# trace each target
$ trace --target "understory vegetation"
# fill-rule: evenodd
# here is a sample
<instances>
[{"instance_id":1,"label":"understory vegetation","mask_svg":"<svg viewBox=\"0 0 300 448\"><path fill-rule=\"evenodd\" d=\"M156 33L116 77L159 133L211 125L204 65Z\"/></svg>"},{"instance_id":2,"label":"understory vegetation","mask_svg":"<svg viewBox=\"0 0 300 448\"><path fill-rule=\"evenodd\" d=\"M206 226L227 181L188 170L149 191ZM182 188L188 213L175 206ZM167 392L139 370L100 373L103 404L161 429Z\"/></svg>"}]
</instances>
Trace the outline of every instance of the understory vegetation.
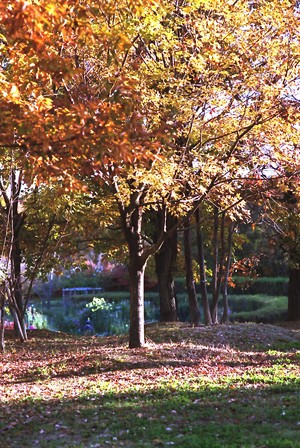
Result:
<instances>
[{"instance_id":1,"label":"understory vegetation","mask_svg":"<svg viewBox=\"0 0 300 448\"><path fill-rule=\"evenodd\" d=\"M1 355L1 375L0 426L2 447L68 447L152 447L175 446L182 448L231 448L300 447L299 435L300 423L300 329L260 324L238 324L193 328L185 324L146 324L146 347L130 350L126 336L100 338L74 336L42 330L29 331L29 340L24 345L18 342L11 331L7 334L7 352Z\"/></svg>"},{"instance_id":2,"label":"understory vegetation","mask_svg":"<svg viewBox=\"0 0 300 448\"><path fill-rule=\"evenodd\" d=\"M123 293L121 298L115 297L114 294L108 294L102 293L103 302L101 307L93 310L89 305L93 303L94 298L86 299L74 298L70 307L66 310L63 306L61 301L55 301L50 310L46 310L44 315L41 307L41 313L37 314L38 319L36 327L40 327L38 322L43 322L40 328L47 328L74 334L84 334L87 322L90 322L93 334L106 335L123 334L128 331L129 313L129 293ZM229 300L230 310L230 318L231 322L245 322L274 323L285 319L287 315L287 297L281 296L275 297L262 294L254 295L232 295ZM151 322L159 321L159 314L158 293L146 293L145 310L145 322ZM189 304L186 296L182 294L179 297L179 320L185 322L189 322ZM46 319L41 319L40 315L46 317Z\"/></svg>"},{"instance_id":3,"label":"understory vegetation","mask_svg":"<svg viewBox=\"0 0 300 448\"><path fill-rule=\"evenodd\" d=\"M98 297L89 294L81 295L75 295L65 304L61 297L52 298L49 306L45 300L37 300L33 302L36 308L34 317L32 321L34 328L43 328L75 334L83 334L114 335L128 333L129 313L129 292L124 289L123 291L102 291ZM231 288L228 299L229 303L229 316L231 322L243 322L274 323L286 320L287 316L287 278L275 278L261 278L251 279L239 278L235 279L236 288ZM145 321L148 323L160 320L159 305L159 294L153 288L145 293ZM179 321L190 322L190 316L189 303L185 286L184 279L178 278L176 282ZM107 285L101 278L78 276L82 286L97 287ZM76 287L78 279L76 275L73 280L66 283L67 287ZM84 329L88 321L92 328L90 333ZM200 303L199 305L203 324L203 311ZM223 310L221 300L219 310L221 315ZM211 293L208 300L212 300Z\"/></svg>"}]
</instances>

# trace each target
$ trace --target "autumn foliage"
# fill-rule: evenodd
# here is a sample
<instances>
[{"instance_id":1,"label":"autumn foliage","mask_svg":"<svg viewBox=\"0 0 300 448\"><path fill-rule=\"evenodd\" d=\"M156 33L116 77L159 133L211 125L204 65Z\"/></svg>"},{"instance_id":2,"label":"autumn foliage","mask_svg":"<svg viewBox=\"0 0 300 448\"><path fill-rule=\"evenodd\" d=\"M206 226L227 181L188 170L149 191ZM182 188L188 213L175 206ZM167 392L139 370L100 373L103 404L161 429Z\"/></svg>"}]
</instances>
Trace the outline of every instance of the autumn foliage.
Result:
<instances>
[{"instance_id":1,"label":"autumn foliage","mask_svg":"<svg viewBox=\"0 0 300 448\"><path fill-rule=\"evenodd\" d=\"M176 226L181 227L206 200L216 205L219 210L230 210L230 218L233 222L241 216L251 189L260 188L269 177L284 177L288 171L294 180L299 170L299 102L298 97L299 75L299 11L296 4L288 0L250 2L245 0L145 1L74 1L16 0L0 4L0 102L2 114L0 128L0 145L3 151L12 150L14 162L29 172L36 185L52 180L59 181L63 191L70 190L87 191L102 207L104 190L108 201L115 200L114 216L118 215L118 222L128 247L131 288L131 315L132 345L136 347L143 345L143 289L144 273L149 257L158 251L170 233L166 231L168 214L179 218ZM145 215L150 212L159 214L161 221L159 234L153 242L145 227Z\"/></svg>"}]
</instances>

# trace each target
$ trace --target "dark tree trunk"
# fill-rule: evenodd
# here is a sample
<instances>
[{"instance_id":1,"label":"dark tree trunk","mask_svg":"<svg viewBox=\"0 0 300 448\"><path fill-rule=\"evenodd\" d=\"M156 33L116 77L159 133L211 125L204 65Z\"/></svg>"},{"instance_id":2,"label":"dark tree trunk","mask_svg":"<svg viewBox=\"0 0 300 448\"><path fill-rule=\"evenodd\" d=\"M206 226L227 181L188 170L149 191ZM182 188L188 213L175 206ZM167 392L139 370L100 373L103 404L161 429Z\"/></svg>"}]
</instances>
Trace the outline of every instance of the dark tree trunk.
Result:
<instances>
[{"instance_id":1,"label":"dark tree trunk","mask_svg":"<svg viewBox=\"0 0 300 448\"><path fill-rule=\"evenodd\" d=\"M294 321L300 319L300 268L291 268L289 274L288 297L288 319Z\"/></svg>"},{"instance_id":2,"label":"dark tree trunk","mask_svg":"<svg viewBox=\"0 0 300 448\"><path fill-rule=\"evenodd\" d=\"M160 306L160 321L164 322L168 322L177 321L177 312L176 297L174 280L172 272L172 268L169 263L170 259L169 258L168 250L161 252L163 253L156 254L155 258L156 266L156 272L158 281L158 285Z\"/></svg>"},{"instance_id":3,"label":"dark tree trunk","mask_svg":"<svg viewBox=\"0 0 300 448\"><path fill-rule=\"evenodd\" d=\"M138 348L143 346L145 342L144 329L144 276L146 264L142 264L139 260L132 256L129 261L130 289L130 322L129 345L130 348Z\"/></svg>"},{"instance_id":4,"label":"dark tree trunk","mask_svg":"<svg viewBox=\"0 0 300 448\"><path fill-rule=\"evenodd\" d=\"M198 259L200 278L200 288L204 317L204 321L205 325L211 325L212 323L207 290L207 283L205 265L204 246L203 241L203 237L201 229L200 220L200 212L199 207L195 213L196 225L197 239Z\"/></svg>"},{"instance_id":5,"label":"dark tree trunk","mask_svg":"<svg viewBox=\"0 0 300 448\"><path fill-rule=\"evenodd\" d=\"M152 254L145 253L142 234L143 212L143 200L145 192L141 186L141 191L137 191L129 181L128 185L132 190L130 197L130 204L125 206L122 200L118 200L118 205L122 222L122 228L129 250L129 261L128 265L130 288L130 316L129 345L130 348L138 348L143 346L145 342L144 329L144 274L148 258ZM115 191L118 192L117 184L115 184Z\"/></svg>"},{"instance_id":6,"label":"dark tree trunk","mask_svg":"<svg viewBox=\"0 0 300 448\"><path fill-rule=\"evenodd\" d=\"M225 259L225 212L222 212L221 222L220 229L220 238L219 235L219 222L218 211L217 206L214 211L214 236L213 240L214 250L214 260L213 283L213 298L212 309L211 314L213 323L218 323L218 308L222 285L223 279Z\"/></svg>"},{"instance_id":7,"label":"dark tree trunk","mask_svg":"<svg viewBox=\"0 0 300 448\"><path fill-rule=\"evenodd\" d=\"M175 231L171 236L167 238L160 249L155 255L155 264L158 283L160 306L160 320L163 322L168 322L177 321L178 317L177 312L177 304L174 279L173 274L177 253L177 232ZM176 225L177 219L168 214L167 221L167 230ZM162 230L158 228L159 234ZM161 222L160 218L159 222Z\"/></svg>"},{"instance_id":8,"label":"dark tree trunk","mask_svg":"<svg viewBox=\"0 0 300 448\"><path fill-rule=\"evenodd\" d=\"M134 209L130 214L130 221L126 214L125 219L126 227L124 228L129 250L129 264L130 300L130 320L129 343L129 348L138 348L143 346L145 342L144 333L144 276L147 260L149 258L143 257L142 223L143 215L142 207L135 207Z\"/></svg>"},{"instance_id":9,"label":"dark tree trunk","mask_svg":"<svg viewBox=\"0 0 300 448\"><path fill-rule=\"evenodd\" d=\"M233 236L234 228L234 224L231 222L228 229L228 240L227 255L223 284L223 313L221 321L223 323L228 323L229 321L229 314L228 293L228 285L230 269L231 265L232 251Z\"/></svg>"},{"instance_id":10,"label":"dark tree trunk","mask_svg":"<svg viewBox=\"0 0 300 448\"><path fill-rule=\"evenodd\" d=\"M185 258L186 280L186 284L188 295L190 309L191 319L191 325L198 326L200 322L200 312L197 299L194 279L192 261L191 243L191 239L190 218L185 222L184 231L184 240Z\"/></svg>"},{"instance_id":11,"label":"dark tree trunk","mask_svg":"<svg viewBox=\"0 0 300 448\"><path fill-rule=\"evenodd\" d=\"M21 251L19 247L19 236L17 232L16 236L16 240L13 245L12 256L13 274L11 279L12 285L11 292L13 296L12 299L13 305L16 309L16 312L14 316L15 322L15 327L21 340L23 341L27 340L27 333L25 319L25 305L23 301L21 281Z\"/></svg>"},{"instance_id":12,"label":"dark tree trunk","mask_svg":"<svg viewBox=\"0 0 300 448\"><path fill-rule=\"evenodd\" d=\"M13 306L16 310L15 319L16 328L22 341L27 340L27 334L25 320L25 311L26 311L22 293L21 272L21 265L22 261L20 245L20 232L24 222L24 216L19 214L18 210L20 189L20 178L18 184L16 181L15 171L12 170L11 175L12 203L8 214L11 225L11 245L10 262L11 266L10 279L11 284L10 291L12 295L12 300Z\"/></svg>"},{"instance_id":13,"label":"dark tree trunk","mask_svg":"<svg viewBox=\"0 0 300 448\"><path fill-rule=\"evenodd\" d=\"M212 300L211 315L213 323L218 323L218 303L219 299L218 290L218 278L219 256L219 244L218 235L219 227L218 208L214 206L214 214L213 237L213 264L212 287Z\"/></svg>"}]
</instances>

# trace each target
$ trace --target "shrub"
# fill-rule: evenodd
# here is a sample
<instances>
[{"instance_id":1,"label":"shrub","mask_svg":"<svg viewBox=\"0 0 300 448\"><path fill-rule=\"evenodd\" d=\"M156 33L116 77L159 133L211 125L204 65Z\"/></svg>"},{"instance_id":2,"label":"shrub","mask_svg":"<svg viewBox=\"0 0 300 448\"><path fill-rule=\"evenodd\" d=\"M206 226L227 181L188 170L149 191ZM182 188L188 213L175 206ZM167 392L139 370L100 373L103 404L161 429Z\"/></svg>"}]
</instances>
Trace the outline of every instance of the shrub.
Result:
<instances>
[{"instance_id":1,"label":"shrub","mask_svg":"<svg viewBox=\"0 0 300 448\"><path fill-rule=\"evenodd\" d=\"M245 296L233 296L229 298L229 305L231 313L230 318L231 321L245 322L272 323L287 319L287 297L282 296L274 297L266 295Z\"/></svg>"},{"instance_id":2,"label":"shrub","mask_svg":"<svg viewBox=\"0 0 300 448\"><path fill-rule=\"evenodd\" d=\"M287 294L288 284L288 277L259 277L255 278L249 277L240 277L234 277L233 281L235 285L234 287L229 287L229 293L234 295L239 294L252 294L250 295L259 294L264 294L272 296L281 296ZM185 278L180 278L175 279L176 292L180 294L185 293L186 289ZM208 292L211 293L210 286L210 280L208 277ZM197 282L196 287L197 292L200 293L200 288Z\"/></svg>"},{"instance_id":3,"label":"shrub","mask_svg":"<svg viewBox=\"0 0 300 448\"><path fill-rule=\"evenodd\" d=\"M281 296L287 294L288 286L288 277L267 277L255 278L239 277L235 277L233 280L235 284L235 288L229 288L229 292L233 294L263 294L273 296Z\"/></svg>"},{"instance_id":4,"label":"shrub","mask_svg":"<svg viewBox=\"0 0 300 448\"><path fill-rule=\"evenodd\" d=\"M79 320L79 326L81 333L84 333L87 324L91 326L95 334L104 335L120 334L128 332L130 317L130 306L128 300L120 300L116 302L109 302L103 298L98 298L94 297L92 301L87 304L85 308L81 310ZM158 320L158 308L151 302L147 300L145 302L145 321L150 322Z\"/></svg>"}]
</instances>

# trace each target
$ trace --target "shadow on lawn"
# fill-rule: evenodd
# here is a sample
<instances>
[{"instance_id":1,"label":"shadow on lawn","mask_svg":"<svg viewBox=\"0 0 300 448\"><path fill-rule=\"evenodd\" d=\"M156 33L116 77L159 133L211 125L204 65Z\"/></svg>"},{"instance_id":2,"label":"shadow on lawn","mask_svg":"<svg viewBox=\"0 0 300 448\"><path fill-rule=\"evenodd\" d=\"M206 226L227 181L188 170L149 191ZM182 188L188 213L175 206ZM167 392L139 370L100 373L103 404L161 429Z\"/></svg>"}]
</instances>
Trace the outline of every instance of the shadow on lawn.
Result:
<instances>
[{"instance_id":1,"label":"shadow on lawn","mask_svg":"<svg viewBox=\"0 0 300 448\"><path fill-rule=\"evenodd\" d=\"M132 374L146 378L154 376L156 370L158 375L164 375L164 372L188 372L192 375L208 375L218 377L226 375L241 375L245 373L263 369L271 369L277 366L281 367L287 365L299 365L300 359L299 353L295 351L288 353L278 351L262 352L241 352L234 350L217 348L212 349L188 346L175 345L169 346L160 345L157 349L154 345L150 349L146 348L133 351L125 348L111 351L95 347L92 353L72 353L72 351L65 351L63 357L55 357L48 354L42 359L30 360L28 365L20 360L14 373L11 368L2 377L2 385L28 383L34 383L38 380L62 378L69 378L96 375L99 379L108 380L113 379L116 374L123 377Z\"/></svg>"},{"instance_id":2,"label":"shadow on lawn","mask_svg":"<svg viewBox=\"0 0 300 448\"><path fill-rule=\"evenodd\" d=\"M37 447L41 448L78 447L150 448L174 445L181 448L299 448L300 412L300 392L299 355L295 349L300 349L299 341L290 330L278 330L270 326L255 326L250 325L194 329L175 324L162 327L154 325L145 328L149 343L144 349L128 350L126 338L81 338L43 331L30 331L28 344L19 344L12 335L8 342L8 355L2 355L1 387L8 402L0 404L0 448Z\"/></svg>"},{"instance_id":3,"label":"shadow on lawn","mask_svg":"<svg viewBox=\"0 0 300 448\"><path fill-rule=\"evenodd\" d=\"M190 382L189 388L185 383L160 385L156 390L123 392L89 392L79 389L75 397L60 399L48 399L42 396L37 399L1 405L0 438L2 448L37 447L41 448L72 447L115 447L140 448L168 446L172 445L182 448L217 448L300 447L299 437L300 407L299 383L288 383L279 387L251 388L247 386L241 388L217 387Z\"/></svg>"}]
</instances>

